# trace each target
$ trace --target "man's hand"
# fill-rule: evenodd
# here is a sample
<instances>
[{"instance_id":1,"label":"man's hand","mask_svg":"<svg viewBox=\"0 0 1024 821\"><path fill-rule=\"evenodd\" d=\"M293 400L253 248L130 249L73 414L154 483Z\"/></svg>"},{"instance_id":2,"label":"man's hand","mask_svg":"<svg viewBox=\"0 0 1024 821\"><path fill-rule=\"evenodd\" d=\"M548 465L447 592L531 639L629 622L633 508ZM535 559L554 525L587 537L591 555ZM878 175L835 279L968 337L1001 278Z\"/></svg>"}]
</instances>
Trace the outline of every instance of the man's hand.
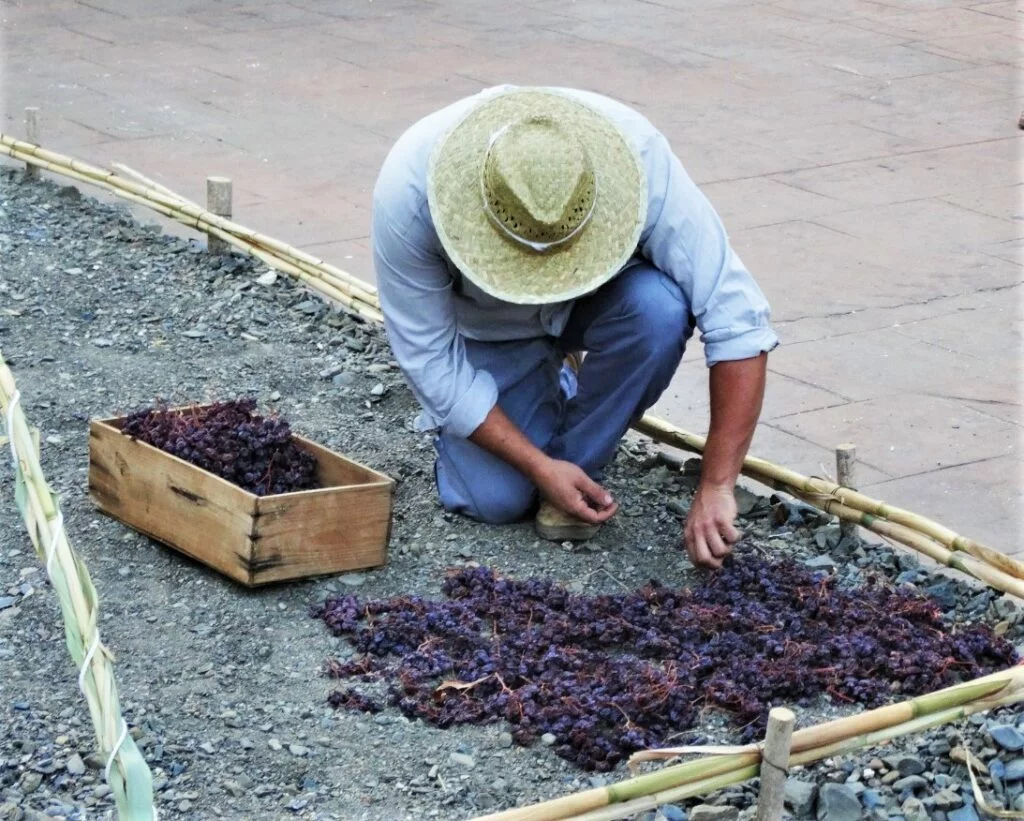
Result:
<instances>
[{"instance_id":1,"label":"man's hand","mask_svg":"<svg viewBox=\"0 0 1024 821\"><path fill-rule=\"evenodd\" d=\"M532 477L546 500L563 511L591 524L599 524L608 520L619 507L609 492L593 480L579 467L573 463L549 458L534 471Z\"/></svg>"},{"instance_id":2,"label":"man's hand","mask_svg":"<svg viewBox=\"0 0 1024 821\"><path fill-rule=\"evenodd\" d=\"M610 518L617 510L617 505L610 494L574 463L553 459L531 443L497 405L489 413L485 420L470 437L471 441L501 458L518 469L532 481L547 500L561 510L592 524L599 524Z\"/></svg>"},{"instance_id":3,"label":"man's hand","mask_svg":"<svg viewBox=\"0 0 1024 821\"><path fill-rule=\"evenodd\" d=\"M717 570L741 535L733 523L738 512L732 487L702 485L697 490L687 518L684 533L684 542L689 556L695 565Z\"/></svg>"},{"instance_id":4,"label":"man's hand","mask_svg":"<svg viewBox=\"0 0 1024 821\"><path fill-rule=\"evenodd\" d=\"M719 362L710 369L711 420L702 463L701 478L684 530L684 543L691 559L697 566L718 569L740 536L733 524L737 511L734 494L734 487L752 438L761 407L764 392L767 356L763 353L757 357L741 360Z\"/></svg>"}]
</instances>

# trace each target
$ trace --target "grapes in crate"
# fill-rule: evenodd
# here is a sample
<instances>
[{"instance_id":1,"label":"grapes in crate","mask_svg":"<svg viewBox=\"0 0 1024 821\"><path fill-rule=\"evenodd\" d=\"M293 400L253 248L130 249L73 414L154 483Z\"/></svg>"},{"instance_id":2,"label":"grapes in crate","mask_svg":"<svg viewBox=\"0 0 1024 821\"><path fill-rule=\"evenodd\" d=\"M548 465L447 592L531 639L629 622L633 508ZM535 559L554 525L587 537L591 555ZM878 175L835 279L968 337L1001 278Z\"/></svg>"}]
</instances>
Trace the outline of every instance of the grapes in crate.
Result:
<instances>
[{"instance_id":1,"label":"grapes in crate","mask_svg":"<svg viewBox=\"0 0 1024 821\"><path fill-rule=\"evenodd\" d=\"M182 409L170 409L165 406L147 408L130 414L123 425L123 433L162 450L229 481L250 492L260 496L319 488L316 473L317 465L315 457L299 447L293 439L289 423L278 416L263 416L255 412L256 400L251 397Z\"/></svg>"}]
</instances>

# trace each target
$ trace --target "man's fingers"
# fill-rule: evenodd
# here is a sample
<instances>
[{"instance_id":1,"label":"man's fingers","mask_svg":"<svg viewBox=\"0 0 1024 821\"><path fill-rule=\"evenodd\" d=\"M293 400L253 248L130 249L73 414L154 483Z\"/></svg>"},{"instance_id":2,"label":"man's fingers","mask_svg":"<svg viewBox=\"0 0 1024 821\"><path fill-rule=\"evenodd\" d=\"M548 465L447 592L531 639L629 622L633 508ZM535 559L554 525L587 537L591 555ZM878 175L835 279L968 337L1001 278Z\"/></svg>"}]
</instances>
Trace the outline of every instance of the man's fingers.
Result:
<instances>
[{"instance_id":1,"label":"man's fingers","mask_svg":"<svg viewBox=\"0 0 1024 821\"><path fill-rule=\"evenodd\" d=\"M605 508L613 503L613 498L611 494L595 481L581 471L581 480L578 488L592 501L601 508Z\"/></svg>"},{"instance_id":2,"label":"man's fingers","mask_svg":"<svg viewBox=\"0 0 1024 821\"><path fill-rule=\"evenodd\" d=\"M718 559L724 558L731 551L731 547L724 542L716 524L712 522L706 525L705 534L705 541L711 554Z\"/></svg>"},{"instance_id":3,"label":"man's fingers","mask_svg":"<svg viewBox=\"0 0 1024 821\"><path fill-rule=\"evenodd\" d=\"M696 565L712 569L718 569L721 565L721 560L712 555L708 547L703 534L699 528L695 528L693 534L693 549L691 552L691 558Z\"/></svg>"},{"instance_id":4,"label":"man's fingers","mask_svg":"<svg viewBox=\"0 0 1024 821\"><path fill-rule=\"evenodd\" d=\"M722 540L722 536L718 533L718 526L713 522L706 522L703 528L703 537L708 548L708 552L717 559L719 559L726 555L729 551Z\"/></svg>"},{"instance_id":5,"label":"man's fingers","mask_svg":"<svg viewBox=\"0 0 1024 821\"><path fill-rule=\"evenodd\" d=\"M742 536L741 531L730 521L723 521L719 530L728 544L732 545L739 541Z\"/></svg>"},{"instance_id":6,"label":"man's fingers","mask_svg":"<svg viewBox=\"0 0 1024 821\"><path fill-rule=\"evenodd\" d=\"M604 522L611 518L618 510L618 504L614 501L601 510L596 512L599 522Z\"/></svg>"},{"instance_id":7,"label":"man's fingers","mask_svg":"<svg viewBox=\"0 0 1024 821\"><path fill-rule=\"evenodd\" d=\"M591 507L584 498L580 497L572 504L571 508L568 512L580 519L591 524L600 524L608 517L604 514L607 509L599 511Z\"/></svg>"}]
</instances>

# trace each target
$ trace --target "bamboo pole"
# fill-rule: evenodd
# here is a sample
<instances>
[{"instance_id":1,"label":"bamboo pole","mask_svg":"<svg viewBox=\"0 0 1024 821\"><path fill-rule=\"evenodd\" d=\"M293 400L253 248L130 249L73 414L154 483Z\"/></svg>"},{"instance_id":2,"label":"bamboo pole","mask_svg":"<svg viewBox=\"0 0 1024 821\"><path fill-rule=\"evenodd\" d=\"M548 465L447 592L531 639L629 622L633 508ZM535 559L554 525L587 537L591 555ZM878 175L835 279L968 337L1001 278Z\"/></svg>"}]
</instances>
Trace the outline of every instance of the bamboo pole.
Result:
<instances>
[{"instance_id":1,"label":"bamboo pole","mask_svg":"<svg viewBox=\"0 0 1024 821\"><path fill-rule=\"evenodd\" d=\"M960 536L951 530L924 517L871 498L863 494L816 477L809 477L759 458L748 455L744 461L742 471L744 475L770 486L790 492L799 491L806 502L822 510L824 501L834 500L850 508L919 532L949 549L964 552L1016 578L1024 579L1024 564L973 540ZM663 420L647 415L634 425L634 429L661 443L702 455L706 444L705 438L678 428Z\"/></svg>"},{"instance_id":2,"label":"bamboo pole","mask_svg":"<svg viewBox=\"0 0 1024 821\"><path fill-rule=\"evenodd\" d=\"M918 532L905 526L871 516L830 499L818 505L827 512L837 516L840 520L854 522L871 531L909 546L939 563L962 572L984 582L994 588L1024 600L1024 580L1012 576L993 566L987 564L971 555L947 549ZM812 496L789 490L798 498L811 503ZM785 490L785 486L779 488Z\"/></svg>"},{"instance_id":3,"label":"bamboo pole","mask_svg":"<svg viewBox=\"0 0 1024 821\"><path fill-rule=\"evenodd\" d=\"M213 213L161 186L157 189L120 177L110 172L34 146L35 151L28 151L21 142L0 135L0 143L9 154L30 162L34 156L42 166L57 173L72 172L68 175L87 183L98 184L115 194L130 194L138 202L199 230L215 227L253 245L258 245L280 257L297 261L308 255ZM371 288L346 273L345 278L325 277L322 272L310 271L311 275L330 280L328 284L355 300L363 301L370 309L379 311L379 302L375 294L366 295Z\"/></svg>"},{"instance_id":4,"label":"bamboo pole","mask_svg":"<svg viewBox=\"0 0 1024 821\"><path fill-rule=\"evenodd\" d=\"M135 172L128 173L143 184L133 183L107 171L0 133L0 151L28 162L91 184L98 184L122 196L150 207L196 229L211 233L213 227L234 235L249 245L233 244L244 249L258 247L292 268L278 267L294 277L299 269L306 275L301 280L325 295L340 293L348 298L340 303L360 315L378 322L382 321L379 299L373 287L313 256L212 214ZM1024 579L1024 564L974 540L966 538L927 518L871 498L832 482L806 476L754 457L746 457L743 473L770 486L802 491L805 501L821 509L823 500L834 499L846 506L918 532L948 549L972 555L983 563L1019 579ZM702 454L706 443L704 438L677 428L648 414L633 427L656 441ZM313 280L322 282L327 287L315 288Z\"/></svg>"},{"instance_id":5,"label":"bamboo pole","mask_svg":"<svg viewBox=\"0 0 1024 821\"><path fill-rule=\"evenodd\" d=\"M335 268L330 275L308 261L316 258L290 246L219 216L177 195L168 196L160 191L94 166L0 134L0 150L13 157L94 185L98 185L116 195L129 194L126 198L154 208L158 211L198 230L208 231L208 227L215 227L292 262L293 266L303 268L310 276L327 281L332 288L345 294L353 301L363 302L372 315L379 314L379 301L372 287Z\"/></svg>"},{"instance_id":6,"label":"bamboo pole","mask_svg":"<svg viewBox=\"0 0 1024 821\"><path fill-rule=\"evenodd\" d=\"M176 199L182 203L196 204L132 168L124 164L117 162L112 162L111 167L115 169L121 176L127 177L145 186L153 189L172 199Z\"/></svg>"},{"instance_id":7,"label":"bamboo pole","mask_svg":"<svg viewBox=\"0 0 1024 821\"><path fill-rule=\"evenodd\" d=\"M847 754L864 748L883 744L903 736L920 733L994 707L1005 706L1024 701L1024 693L1017 692L989 703L953 707L834 743L813 748L790 756L790 766L800 766L814 763L823 759ZM655 809L659 806L710 793L727 786L745 781L760 774L758 765L733 770L718 776L638 798L573 817L565 821L612 821L632 817L638 813Z\"/></svg>"},{"instance_id":8,"label":"bamboo pole","mask_svg":"<svg viewBox=\"0 0 1024 821\"><path fill-rule=\"evenodd\" d=\"M1024 666L1019 666L902 702L793 732L789 765L805 764L961 718L991 708L1024 701ZM478 817L475 821L560 821L583 818L592 821L620 818L622 814L608 813L599 817L595 812L611 805L621 805L629 814L748 779L757 773L761 756L759 744L735 753L686 762L610 785L524 807Z\"/></svg>"},{"instance_id":9,"label":"bamboo pole","mask_svg":"<svg viewBox=\"0 0 1024 821\"><path fill-rule=\"evenodd\" d=\"M312 276L302 269L287 261L257 246L249 244L233 235L211 228L210 232L221 237L228 242L260 259L270 266L294 277L322 295L343 305L353 312L373 322L382 323L384 318L380 312L353 299L348 295L338 290L333 283Z\"/></svg>"},{"instance_id":10,"label":"bamboo pole","mask_svg":"<svg viewBox=\"0 0 1024 821\"><path fill-rule=\"evenodd\" d=\"M80 181L99 186L124 199L150 208L189 227L204 231L256 256L271 266L301 280L307 285L327 297L336 301L358 315L378 323L383 322L383 315L373 305L364 303L343 290L344 284L313 276L273 252L249 242L243 238L220 228L203 218L206 212L192 204L187 211L174 199L161 194L162 201L145 194L137 194L125 187L112 184L109 179L100 179L95 175L89 175L81 168L64 167L55 165L49 160L36 157L36 163L44 168ZM20 150L7 147L6 152L15 158L29 160L32 155L25 155ZM199 216L189 212L199 210ZM113 178L112 173L104 176Z\"/></svg>"},{"instance_id":11,"label":"bamboo pole","mask_svg":"<svg viewBox=\"0 0 1024 821\"><path fill-rule=\"evenodd\" d=\"M19 393L12 373L0 353L0 407L14 461L15 475L15 498L31 540L44 565L61 607L67 647L80 673L78 682L88 706L99 749L108 762L105 772L122 821L147 821L156 817L153 805L152 776L133 739L121 714L111 655L98 636L99 601L87 570L67 539L59 506L42 473L37 446L19 401Z\"/></svg>"},{"instance_id":12,"label":"bamboo pole","mask_svg":"<svg viewBox=\"0 0 1024 821\"><path fill-rule=\"evenodd\" d=\"M229 178L221 177L207 177L207 211L229 220L232 215L232 182ZM230 246L222 239L212 235L208 235L207 246L208 252L212 254L225 254ZM190 204L182 202L182 208Z\"/></svg>"},{"instance_id":13,"label":"bamboo pole","mask_svg":"<svg viewBox=\"0 0 1024 821\"><path fill-rule=\"evenodd\" d=\"M700 795L704 795L757 776L761 767L757 765L750 765L714 777L701 779L690 784L595 810L577 816L567 817L567 821L617 821L617 819L631 818L646 811L656 810L660 806Z\"/></svg>"},{"instance_id":14,"label":"bamboo pole","mask_svg":"<svg viewBox=\"0 0 1024 821\"><path fill-rule=\"evenodd\" d=\"M379 300L374 287L308 253L216 215L161 185L153 184L136 171L129 175L141 180L126 180L109 171L70 157L0 134L0 145L51 164L72 169L91 179L112 185L142 196L148 192L160 195L152 201L167 205L175 205L192 216L201 217L201 222L211 217L210 222L223 230L236 234L250 242L314 267L322 268L325 274L338 280L370 305L379 307Z\"/></svg>"}]
</instances>

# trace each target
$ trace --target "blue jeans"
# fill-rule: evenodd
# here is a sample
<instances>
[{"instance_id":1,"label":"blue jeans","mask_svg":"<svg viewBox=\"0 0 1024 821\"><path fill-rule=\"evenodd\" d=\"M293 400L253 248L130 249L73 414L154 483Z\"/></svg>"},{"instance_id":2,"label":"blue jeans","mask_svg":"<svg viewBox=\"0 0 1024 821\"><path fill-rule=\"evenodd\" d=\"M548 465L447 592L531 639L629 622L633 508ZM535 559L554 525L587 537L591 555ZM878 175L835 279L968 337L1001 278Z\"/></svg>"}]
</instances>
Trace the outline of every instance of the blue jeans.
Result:
<instances>
[{"instance_id":1,"label":"blue jeans","mask_svg":"<svg viewBox=\"0 0 1024 821\"><path fill-rule=\"evenodd\" d=\"M562 336L494 343L466 340L467 355L475 368L490 373L499 387L498 405L534 445L554 458L573 462L597 480L630 424L644 414L667 387L681 359L693 326L688 305L676 281L646 262L635 262L600 289L576 301ZM444 508L488 523L507 523L521 519L536 504L537 488L520 471L466 439L441 433L435 440L438 456L434 472ZM561 371L565 352L587 351L574 392L571 375Z\"/></svg>"}]
</instances>

